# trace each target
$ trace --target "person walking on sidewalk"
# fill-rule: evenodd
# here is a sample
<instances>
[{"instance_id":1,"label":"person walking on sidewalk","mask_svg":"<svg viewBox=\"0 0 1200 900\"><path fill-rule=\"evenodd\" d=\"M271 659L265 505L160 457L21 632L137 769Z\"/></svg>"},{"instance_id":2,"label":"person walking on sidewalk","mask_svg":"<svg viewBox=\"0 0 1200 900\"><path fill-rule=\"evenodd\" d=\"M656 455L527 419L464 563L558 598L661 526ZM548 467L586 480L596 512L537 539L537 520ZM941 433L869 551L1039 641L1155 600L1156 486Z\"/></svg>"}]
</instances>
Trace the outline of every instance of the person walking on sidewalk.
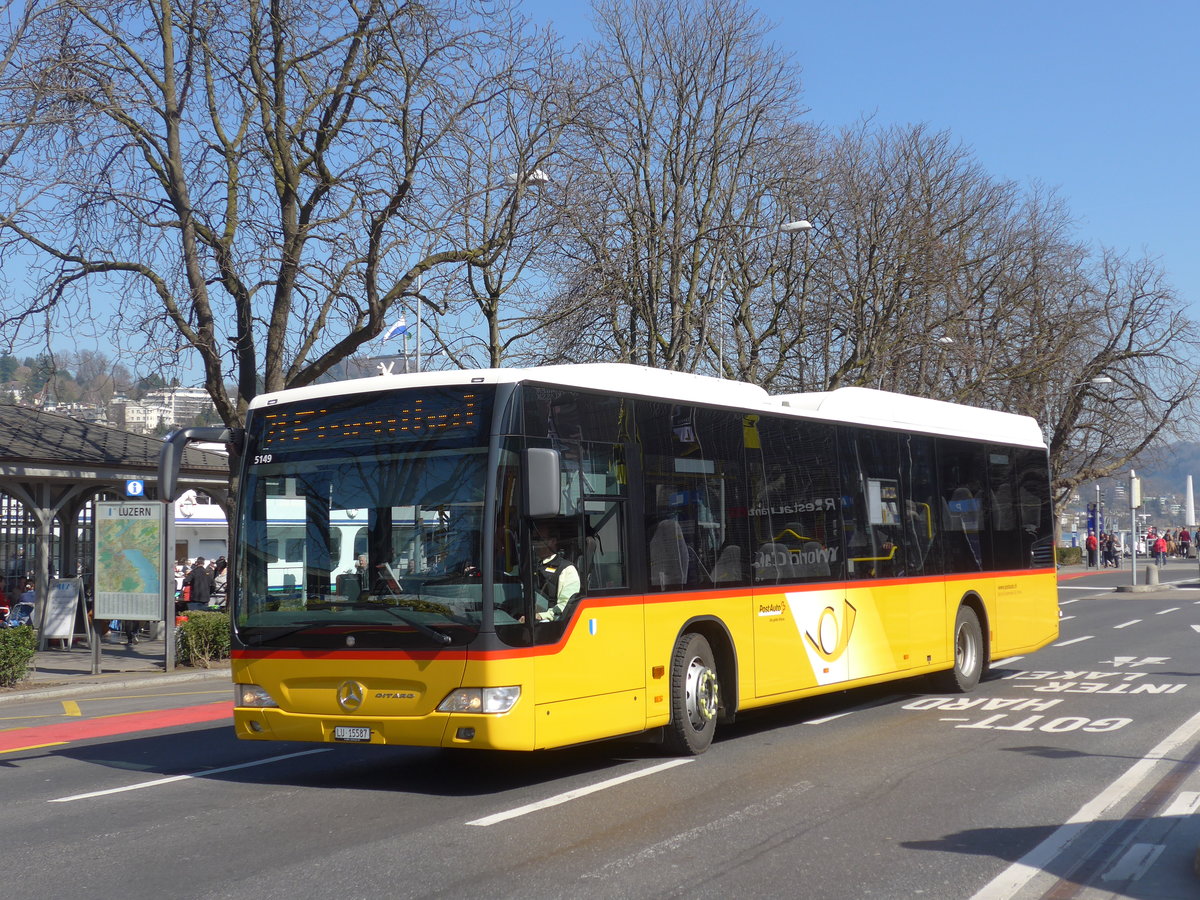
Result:
<instances>
[{"instance_id":1,"label":"person walking on sidewalk","mask_svg":"<svg viewBox=\"0 0 1200 900\"><path fill-rule=\"evenodd\" d=\"M1110 533L1104 533L1101 537L1100 545L1101 549L1102 568L1117 567L1117 561L1114 536Z\"/></svg>"},{"instance_id":2,"label":"person walking on sidewalk","mask_svg":"<svg viewBox=\"0 0 1200 900\"><path fill-rule=\"evenodd\" d=\"M184 582L185 587L190 587L189 604L188 609L202 609L208 606L212 588L212 577L207 570L204 557L197 557L193 567L185 577Z\"/></svg>"},{"instance_id":3,"label":"person walking on sidewalk","mask_svg":"<svg viewBox=\"0 0 1200 900\"><path fill-rule=\"evenodd\" d=\"M1164 536L1159 535L1155 540L1152 548L1156 563L1160 567L1165 566L1167 555L1167 542Z\"/></svg>"},{"instance_id":4,"label":"person walking on sidewalk","mask_svg":"<svg viewBox=\"0 0 1200 900\"><path fill-rule=\"evenodd\" d=\"M1087 564L1088 568L1092 568L1097 567L1097 560L1098 540L1093 530L1089 529L1088 534L1085 540L1085 546L1087 553Z\"/></svg>"}]
</instances>

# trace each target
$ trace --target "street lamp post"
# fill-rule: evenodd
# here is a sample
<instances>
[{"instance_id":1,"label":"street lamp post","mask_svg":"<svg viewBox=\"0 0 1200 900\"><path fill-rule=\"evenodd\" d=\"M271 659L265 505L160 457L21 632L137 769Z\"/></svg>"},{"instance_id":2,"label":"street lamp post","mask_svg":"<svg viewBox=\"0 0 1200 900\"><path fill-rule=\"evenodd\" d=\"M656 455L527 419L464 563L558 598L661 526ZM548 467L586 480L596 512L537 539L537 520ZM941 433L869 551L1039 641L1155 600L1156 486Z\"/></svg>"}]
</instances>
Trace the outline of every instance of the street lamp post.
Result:
<instances>
[{"instance_id":1,"label":"street lamp post","mask_svg":"<svg viewBox=\"0 0 1200 900\"><path fill-rule=\"evenodd\" d=\"M792 235L797 233L811 231L814 226L807 220L801 219L786 222L768 232L750 237L750 241L772 237L779 234ZM724 349L726 325L723 315L718 317L719 329L718 377L724 378ZM721 303L721 297L727 278L723 272L716 291L716 301Z\"/></svg>"}]
</instances>

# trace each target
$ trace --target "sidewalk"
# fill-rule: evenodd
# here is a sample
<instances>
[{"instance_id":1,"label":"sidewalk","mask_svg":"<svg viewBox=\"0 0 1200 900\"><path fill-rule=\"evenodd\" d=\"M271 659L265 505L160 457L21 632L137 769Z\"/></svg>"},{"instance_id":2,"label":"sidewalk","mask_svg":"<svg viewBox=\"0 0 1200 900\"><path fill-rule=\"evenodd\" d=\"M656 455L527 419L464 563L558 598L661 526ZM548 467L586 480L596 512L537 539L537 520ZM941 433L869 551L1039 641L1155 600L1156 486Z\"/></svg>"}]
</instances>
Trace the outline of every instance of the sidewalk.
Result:
<instances>
[{"instance_id":1,"label":"sidewalk","mask_svg":"<svg viewBox=\"0 0 1200 900\"><path fill-rule=\"evenodd\" d=\"M165 644L163 640L143 640L129 647L122 636L110 634L101 638L100 674L92 674L92 650L83 643L77 643L68 650L50 648L36 653L33 670L25 680L11 688L0 688L0 704L14 700L88 693L151 681L156 684L208 680L230 682L229 660L216 662L212 668L196 668L178 665L173 672L166 672L164 666Z\"/></svg>"}]
</instances>

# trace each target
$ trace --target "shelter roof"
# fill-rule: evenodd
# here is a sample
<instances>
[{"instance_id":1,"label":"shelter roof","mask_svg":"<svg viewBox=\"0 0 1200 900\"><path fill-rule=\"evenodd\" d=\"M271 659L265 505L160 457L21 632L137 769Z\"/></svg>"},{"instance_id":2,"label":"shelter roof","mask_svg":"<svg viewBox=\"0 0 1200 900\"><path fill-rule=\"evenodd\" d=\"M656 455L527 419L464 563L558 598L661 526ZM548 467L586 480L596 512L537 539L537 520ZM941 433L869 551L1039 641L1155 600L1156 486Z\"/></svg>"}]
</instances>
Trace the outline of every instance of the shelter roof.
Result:
<instances>
[{"instance_id":1,"label":"shelter roof","mask_svg":"<svg viewBox=\"0 0 1200 900\"><path fill-rule=\"evenodd\" d=\"M0 403L0 475L14 476L29 475L70 478L92 477L155 476L157 471L161 440L30 408ZM195 483L228 483L228 461L222 454L188 448L185 452L180 480Z\"/></svg>"}]
</instances>

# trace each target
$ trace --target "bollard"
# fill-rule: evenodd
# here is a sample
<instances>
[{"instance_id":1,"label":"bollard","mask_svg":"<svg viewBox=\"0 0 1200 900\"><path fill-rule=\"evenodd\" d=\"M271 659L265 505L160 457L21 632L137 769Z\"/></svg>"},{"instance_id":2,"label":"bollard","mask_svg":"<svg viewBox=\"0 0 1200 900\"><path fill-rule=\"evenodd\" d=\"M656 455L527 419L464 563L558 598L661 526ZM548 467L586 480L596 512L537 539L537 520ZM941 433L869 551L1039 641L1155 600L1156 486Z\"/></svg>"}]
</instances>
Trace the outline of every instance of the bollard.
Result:
<instances>
[{"instance_id":1,"label":"bollard","mask_svg":"<svg viewBox=\"0 0 1200 900\"><path fill-rule=\"evenodd\" d=\"M1156 564L1150 564L1146 566L1146 581L1147 585L1159 585L1159 566Z\"/></svg>"}]
</instances>

